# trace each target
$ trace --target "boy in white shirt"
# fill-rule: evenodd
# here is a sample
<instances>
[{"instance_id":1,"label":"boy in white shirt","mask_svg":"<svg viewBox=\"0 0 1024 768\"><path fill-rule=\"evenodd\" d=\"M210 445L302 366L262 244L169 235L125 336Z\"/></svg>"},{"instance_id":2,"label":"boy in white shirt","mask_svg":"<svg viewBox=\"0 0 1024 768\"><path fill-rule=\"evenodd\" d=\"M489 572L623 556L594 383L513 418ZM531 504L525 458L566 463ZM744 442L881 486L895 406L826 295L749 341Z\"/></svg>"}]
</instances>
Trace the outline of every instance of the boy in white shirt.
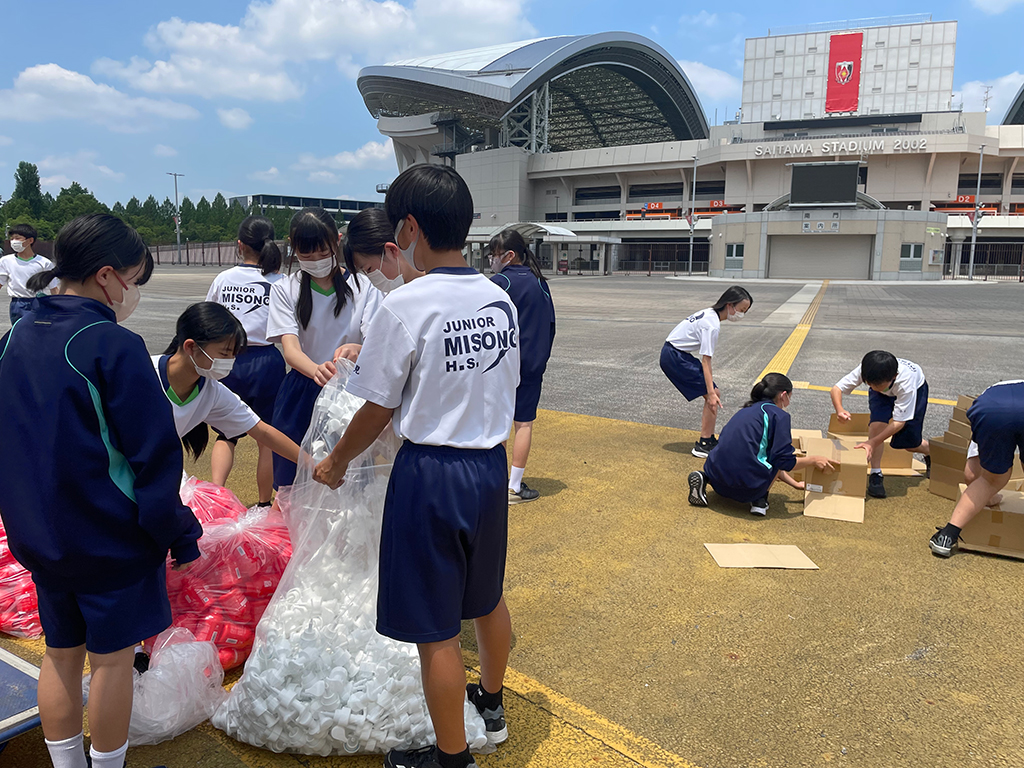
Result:
<instances>
[{"instance_id":1,"label":"boy in white shirt","mask_svg":"<svg viewBox=\"0 0 1024 768\"><path fill-rule=\"evenodd\" d=\"M438 744L411 752L390 751L384 763L387 768L465 768L476 765L466 743L463 710L466 693L483 717L491 745L507 739L502 702L503 679L511 640L510 618L502 596L507 537L507 462L504 443L512 426L515 392L519 379L518 317L515 306L502 289L467 265L461 251L472 222L473 204L467 184L449 167L422 164L404 171L391 186L384 206L403 257L425 276L388 294L374 317L347 389L366 401L329 457L315 469L315 479L338 488L350 463L390 424L404 443L396 458L386 498L381 537L377 630L388 637L418 644L426 699ZM481 684L467 686L459 641L461 620L474 619L481 660Z\"/></svg>"},{"instance_id":2,"label":"boy in white shirt","mask_svg":"<svg viewBox=\"0 0 1024 768\"><path fill-rule=\"evenodd\" d=\"M28 280L37 273L54 268L53 262L34 253L33 249L37 236L36 228L26 224L20 224L10 227L8 234L14 253L0 256L0 286L6 286L10 299L10 321L12 325L30 309L32 300L36 294L27 287ZM47 287L50 293L55 293L59 281L55 279Z\"/></svg>"}]
</instances>

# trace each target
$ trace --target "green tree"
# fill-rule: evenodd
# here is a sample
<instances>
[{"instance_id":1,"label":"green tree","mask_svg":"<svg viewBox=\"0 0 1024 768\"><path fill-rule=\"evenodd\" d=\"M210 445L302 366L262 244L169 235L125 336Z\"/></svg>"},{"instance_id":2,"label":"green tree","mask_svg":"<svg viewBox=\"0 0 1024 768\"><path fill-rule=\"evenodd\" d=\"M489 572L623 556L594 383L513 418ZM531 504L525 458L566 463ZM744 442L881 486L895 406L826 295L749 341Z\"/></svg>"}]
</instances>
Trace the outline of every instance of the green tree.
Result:
<instances>
[{"instance_id":1,"label":"green tree","mask_svg":"<svg viewBox=\"0 0 1024 768\"><path fill-rule=\"evenodd\" d=\"M133 221L141 215L142 209L140 202L137 197L133 196L128 202L125 207L125 212L131 221Z\"/></svg>"},{"instance_id":2,"label":"green tree","mask_svg":"<svg viewBox=\"0 0 1024 768\"><path fill-rule=\"evenodd\" d=\"M141 210L141 215L142 221L147 225L155 227L160 224L160 216L159 205L153 195L149 195L143 204Z\"/></svg>"},{"instance_id":3,"label":"green tree","mask_svg":"<svg viewBox=\"0 0 1024 768\"><path fill-rule=\"evenodd\" d=\"M39 173L36 165L28 162L22 161L15 172L15 189L10 200L22 200L28 203L30 213L32 217L39 218L44 214L45 204L41 190Z\"/></svg>"},{"instance_id":4,"label":"green tree","mask_svg":"<svg viewBox=\"0 0 1024 768\"><path fill-rule=\"evenodd\" d=\"M58 230L73 219L79 216L94 213L108 213L109 209L104 204L97 200L91 192L76 182L72 182L68 187L62 189L48 212L47 218Z\"/></svg>"}]
</instances>

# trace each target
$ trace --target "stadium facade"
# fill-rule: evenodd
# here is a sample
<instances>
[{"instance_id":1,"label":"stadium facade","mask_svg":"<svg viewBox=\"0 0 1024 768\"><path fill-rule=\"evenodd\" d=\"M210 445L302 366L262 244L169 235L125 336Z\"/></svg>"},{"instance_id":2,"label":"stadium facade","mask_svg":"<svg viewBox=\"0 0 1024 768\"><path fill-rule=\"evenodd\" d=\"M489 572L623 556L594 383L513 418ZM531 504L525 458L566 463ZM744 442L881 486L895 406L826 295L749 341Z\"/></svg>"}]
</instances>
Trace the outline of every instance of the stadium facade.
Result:
<instances>
[{"instance_id":1,"label":"stadium facade","mask_svg":"<svg viewBox=\"0 0 1024 768\"><path fill-rule=\"evenodd\" d=\"M630 33L553 37L368 67L359 74L358 87L382 134L393 139L399 169L423 162L454 164L470 185L476 207L471 243L477 259L492 233L512 223L534 239L546 267L605 273L621 269L706 269L712 276L922 280L959 272L967 257L981 158L979 244L1024 242L1024 87L1001 125L986 125L986 114L956 111L952 98L957 23L917 16L780 30L746 42L741 113L723 125L709 126L695 91L679 64L654 42ZM800 206L796 185L810 163L837 169L839 163L858 165L848 189ZM979 257L979 272L1020 267L987 263L992 247Z\"/></svg>"}]
</instances>

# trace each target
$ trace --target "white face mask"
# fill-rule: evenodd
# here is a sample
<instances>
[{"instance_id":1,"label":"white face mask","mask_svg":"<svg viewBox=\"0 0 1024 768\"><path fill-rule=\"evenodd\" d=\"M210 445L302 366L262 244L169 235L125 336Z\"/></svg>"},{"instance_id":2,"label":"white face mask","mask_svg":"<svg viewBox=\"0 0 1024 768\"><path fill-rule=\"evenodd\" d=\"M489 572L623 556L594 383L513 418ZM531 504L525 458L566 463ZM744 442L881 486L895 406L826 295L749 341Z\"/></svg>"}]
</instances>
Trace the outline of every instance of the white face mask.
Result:
<instances>
[{"instance_id":1,"label":"white face mask","mask_svg":"<svg viewBox=\"0 0 1024 768\"><path fill-rule=\"evenodd\" d=\"M498 255L492 255L490 258L490 268L493 273L499 273L504 267L506 265L502 256Z\"/></svg>"},{"instance_id":2,"label":"white face mask","mask_svg":"<svg viewBox=\"0 0 1024 768\"><path fill-rule=\"evenodd\" d=\"M11 247L15 253L21 253L25 248L25 240L11 240Z\"/></svg>"},{"instance_id":3,"label":"white face mask","mask_svg":"<svg viewBox=\"0 0 1024 768\"><path fill-rule=\"evenodd\" d=\"M108 301L108 303L115 313L115 318L118 323L124 322L136 309L140 301L141 295L140 290L137 284L128 285L124 283L119 274L115 272L115 276L121 284L123 288L122 298L118 301L113 301L110 297L105 288L102 289Z\"/></svg>"},{"instance_id":4,"label":"white face mask","mask_svg":"<svg viewBox=\"0 0 1024 768\"><path fill-rule=\"evenodd\" d=\"M737 311L730 315L729 314L727 320L732 321L739 321L744 317L745 313Z\"/></svg>"},{"instance_id":5,"label":"white face mask","mask_svg":"<svg viewBox=\"0 0 1024 768\"><path fill-rule=\"evenodd\" d=\"M212 362L210 368L202 368L197 365L194 359L190 357L198 374L205 377L215 380L220 380L229 375L233 367L235 360L232 358L227 359L213 358L200 347L200 351Z\"/></svg>"},{"instance_id":6,"label":"white face mask","mask_svg":"<svg viewBox=\"0 0 1024 768\"><path fill-rule=\"evenodd\" d=\"M299 260L299 269L317 278L326 278L333 272L335 264L333 255L325 258L316 260Z\"/></svg>"},{"instance_id":7,"label":"white face mask","mask_svg":"<svg viewBox=\"0 0 1024 768\"><path fill-rule=\"evenodd\" d=\"M402 256L408 264L418 271L424 271L415 264L415 247L419 238L418 234L406 249L402 249L399 244L399 236L404 226L406 220L404 218L395 231L395 244L398 246Z\"/></svg>"},{"instance_id":8,"label":"white face mask","mask_svg":"<svg viewBox=\"0 0 1024 768\"><path fill-rule=\"evenodd\" d=\"M380 265L376 270L364 273L372 285L385 295L404 284L404 279L400 270L397 278L387 278L383 271L383 267L386 249L382 252Z\"/></svg>"}]
</instances>

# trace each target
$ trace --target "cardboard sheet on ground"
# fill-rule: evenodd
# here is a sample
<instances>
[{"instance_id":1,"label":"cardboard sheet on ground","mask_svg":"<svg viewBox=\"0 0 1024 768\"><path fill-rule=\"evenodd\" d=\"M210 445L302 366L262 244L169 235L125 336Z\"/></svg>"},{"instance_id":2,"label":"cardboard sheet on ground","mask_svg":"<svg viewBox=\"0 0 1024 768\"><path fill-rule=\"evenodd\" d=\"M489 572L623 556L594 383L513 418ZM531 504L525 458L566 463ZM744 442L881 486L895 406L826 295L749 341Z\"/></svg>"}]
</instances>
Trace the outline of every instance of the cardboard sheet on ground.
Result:
<instances>
[{"instance_id":1,"label":"cardboard sheet on ground","mask_svg":"<svg viewBox=\"0 0 1024 768\"><path fill-rule=\"evenodd\" d=\"M810 466L806 472L804 504L804 516L860 523L864 521L865 497L867 485L867 460L865 451L848 448L841 441L816 438L806 438L801 442L808 455L828 456L835 466L833 472L825 472Z\"/></svg>"},{"instance_id":2,"label":"cardboard sheet on ground","mask_svg":"<svg viewBox=\"0 0 1024 768\"><path fill-rule=\"evenodd\" d=\"M721 568L760 568L817 570L818 566L812 561L796 545L772 545L752 543L721 544L707 543L703 544Z\"/></svg>"},{"instance_id":3,"label":"cardboard sheet on ground","mask_svg":"<svg viewBox=\"0 0 1024 768\"><path fill-rule=\"evenodd\" d=\"M882 455L881 468L884 474L890 476L907 476L911 477L923 475L926 470L925 464L908 451L891 448L890 441L886 440ZM869 429L870 414L853 413L849 422L840 422L836 414L831 414L828 432L829 437L840 440L844 447L852 449L854 445L867 440Z\"/></svg>"},{"instance_id":4,"label":"cardboard sheet on ground","mask_svg":"<svg viewBox=\"0 0 1024 768\"><path fill-rule=\"evenodd\" d=\"M1024 560L1024 480L1011 480L1001 492L1002 500L998 506L985 508L962 529L960 545L961 549L1000 555ZM958 493L963 494L967 486L961 482Z\"/></svg>"}]
</instances>

